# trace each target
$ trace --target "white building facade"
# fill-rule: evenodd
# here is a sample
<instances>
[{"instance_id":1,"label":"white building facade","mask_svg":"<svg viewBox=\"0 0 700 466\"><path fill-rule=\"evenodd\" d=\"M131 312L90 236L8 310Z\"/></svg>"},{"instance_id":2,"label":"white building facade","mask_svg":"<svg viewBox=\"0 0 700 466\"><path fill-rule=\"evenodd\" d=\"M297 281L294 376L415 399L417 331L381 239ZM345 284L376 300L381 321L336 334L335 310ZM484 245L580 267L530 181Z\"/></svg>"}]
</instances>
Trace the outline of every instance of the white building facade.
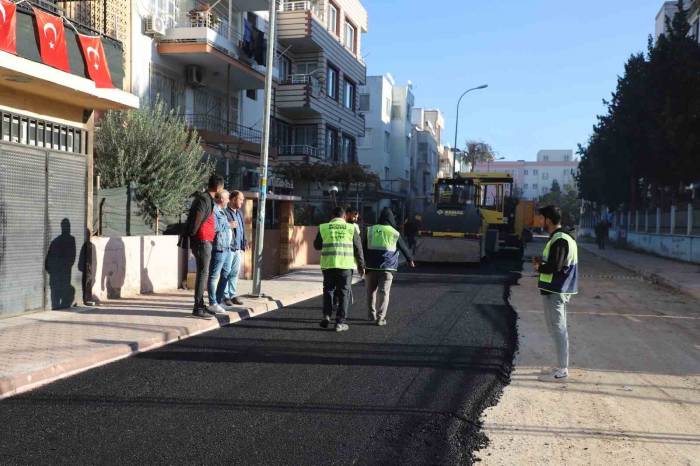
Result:
<instances>
[{"instance_id":1,"label":"white building facade","mask_svg":"<svg viewBox=\"0 0 700 466\"><path fill-rule=\"evenodd\" d=\"M574 157L573 150L540 150L537 155L537 161L531 162L522 160L516 161L496 161L488 163L476 163L475 172L491 172L508 173L513 176L514 184L523 199L536 199L550 192L555 180L562 190L567 186L576 187L575 177L578 171L578 161Z\"/></svg>"},{"instance_id":2,"label":"white building facade","mask_svg":"<svg viewBox=\"0 0 700 466\"><path fill-rule=\"evenodd\" d=\"M414 213L422 213L431 202L433 191L433 185L440 169L440 153L444 150L441 144L441 134L445 124L443 115L439 110L431 109L413 108L412 123L414 127L414 149L412 153L410 210Z\"/></svg>"}]
</instances>

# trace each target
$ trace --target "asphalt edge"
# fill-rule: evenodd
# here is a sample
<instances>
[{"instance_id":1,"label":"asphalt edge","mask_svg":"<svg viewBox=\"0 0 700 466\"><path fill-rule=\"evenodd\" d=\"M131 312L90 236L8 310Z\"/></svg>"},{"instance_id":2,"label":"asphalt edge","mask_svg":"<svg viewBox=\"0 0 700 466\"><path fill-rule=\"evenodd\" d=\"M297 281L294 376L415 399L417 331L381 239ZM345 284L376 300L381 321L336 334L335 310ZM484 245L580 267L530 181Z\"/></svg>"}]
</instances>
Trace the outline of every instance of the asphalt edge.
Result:
<instances>
[{"instance_id":1,"label":"asphalt edge","mask_svg":"<svg viewBox=\"0 0 700 466\"><path fill-rule=\"evenodd\" d=\"M193 325L176 330L166 330L160 336L148 338L126 344L121 344L99 351L95 351L71 360L58 362L49 366L22 374L6 377L0 377L0 400L12 397L68 377L130 357L134 355L157 349L173 343L274 311L278 310L321 295L321 290L315 290L298 293L285 299L264 298L253 306L249 306L244 309L232 311L209 320L193 320ZM353 285L360 283L363 279L353 275Z\"/></svg>"}]
</instances>

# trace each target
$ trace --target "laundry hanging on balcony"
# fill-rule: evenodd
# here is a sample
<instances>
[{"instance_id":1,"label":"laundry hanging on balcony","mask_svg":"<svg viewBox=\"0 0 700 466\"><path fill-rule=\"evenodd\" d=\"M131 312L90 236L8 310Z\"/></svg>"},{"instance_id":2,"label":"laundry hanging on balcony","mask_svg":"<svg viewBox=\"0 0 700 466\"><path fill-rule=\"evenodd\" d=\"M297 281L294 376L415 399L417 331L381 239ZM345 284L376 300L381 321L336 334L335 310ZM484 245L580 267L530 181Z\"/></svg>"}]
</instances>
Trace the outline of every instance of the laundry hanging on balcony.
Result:
<instances>
[{"instance_id":1,"label":"laundry hanging on balcony","mask_svg":"<svg viewBox=\"0 0 700 466\"><path fill-rule=\"evenodd\" d=\"M13 3L6 0L0 0L0 50L6 52L16 55L16 5Z\"/></svg>"},{"instance_id":2,"label":"laundry hanging on balcony","mask_svg":"<svg viewBox=\"0 0 700 466\"><path fill-rule=\"evenodd\" d=\"M248 20L244 19L244 30L241 48L246 55L261 65L265 64L266 41L263 32L253 26Z\"/></svg>"}]
</instances>

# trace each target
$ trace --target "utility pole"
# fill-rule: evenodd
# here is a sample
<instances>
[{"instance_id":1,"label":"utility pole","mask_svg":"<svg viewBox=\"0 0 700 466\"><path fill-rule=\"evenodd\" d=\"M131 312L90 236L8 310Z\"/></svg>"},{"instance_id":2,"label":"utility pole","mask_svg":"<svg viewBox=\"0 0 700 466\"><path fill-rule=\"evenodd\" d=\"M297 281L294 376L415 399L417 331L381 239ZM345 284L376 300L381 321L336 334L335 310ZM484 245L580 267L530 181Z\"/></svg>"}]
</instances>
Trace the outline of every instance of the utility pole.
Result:
<instances>
[{"instance_id":1,"label":"utility pole","mask_svg":"<svg viewBox=\"0 0 700 466\"><path fill-rule=\"evenodd\" d=\"M253 295L261 297L261 281L265 219L265 211L267 195L268 167L269 146L271 133L270 128L272 93L272 81L275 53L276 8L277 0L269 0L269 9L268 37L265 84L264 105L263 128L261 146L259 193L256 231L255 238L255 251L253 259Z\"/></svg>"}]
</instances>

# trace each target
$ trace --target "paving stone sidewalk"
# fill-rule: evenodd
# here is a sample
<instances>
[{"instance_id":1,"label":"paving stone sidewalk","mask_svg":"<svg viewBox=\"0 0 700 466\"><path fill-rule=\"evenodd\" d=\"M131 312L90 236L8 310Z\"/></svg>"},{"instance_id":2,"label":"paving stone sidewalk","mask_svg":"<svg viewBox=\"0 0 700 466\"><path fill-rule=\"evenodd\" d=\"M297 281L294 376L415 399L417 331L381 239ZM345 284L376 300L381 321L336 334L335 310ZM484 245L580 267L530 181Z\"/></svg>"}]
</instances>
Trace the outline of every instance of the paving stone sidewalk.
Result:
<instances>
[{"instance_id":1,"label":"paving stone sidewalk","mask_svg":"<svg viewBox=\"0 0 700 466\"><path fill-rule=\"evenodd\" d=\"M657 256L614 247L609 245L603 250L598 249L597 245L589 243L579 242L579 247L616 265L634 272L651 281L676 290L700 300L700 265L662 258Z\"/></svg>"},{"instance_id":2,"label":"paving stone sidewalk","mask_svg":"<svg viewBox=\"0 0 700 466\"><path fill-rule=\"evenodd\" d=\"M35 313L0 320L0 399L20 393L61 378L119 359L182 339L309 299L322 294L322 276L320 268L311 266L274 279L263 281L263 292L268 298L243 298L244 304L225 315L208 320L191 317L192 291L180 290L109 301L93 308L84 307ZM252 293L252 281L240 280L240 291L243 295Z\"/></svg>"}]
</instances>

